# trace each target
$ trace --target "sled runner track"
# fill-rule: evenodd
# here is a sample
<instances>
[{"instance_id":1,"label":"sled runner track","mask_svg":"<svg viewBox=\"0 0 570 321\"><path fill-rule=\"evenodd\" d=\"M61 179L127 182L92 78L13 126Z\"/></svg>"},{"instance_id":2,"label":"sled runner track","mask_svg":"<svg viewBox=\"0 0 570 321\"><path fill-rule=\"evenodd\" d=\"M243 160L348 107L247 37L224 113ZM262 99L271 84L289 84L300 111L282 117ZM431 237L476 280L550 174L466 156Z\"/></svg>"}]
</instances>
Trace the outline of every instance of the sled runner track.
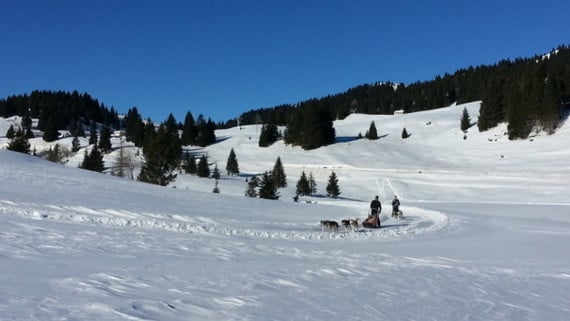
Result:
<instances>
[{"instance_id":1,"label":"sled runner track","mask_svg":"<svg viewBox=\"0 0 570 321\"><path fill-rule=\"evenodd\" d=\"M284 222L260 221L217 220L196 216L188 216L168 215L153 213L134 213L126 211L90 209L81 207L35 206L3 203L0 209L0 214L16 215L32 219L49 220L59 222L81 224L93 224L121 228L138 228L148 230L159 230L204 235L234 236L250 238L269 239L311 240L337 239L358 240L395 240L405 238L411 238L423 235L437 233L457 226L459 222L442 213L418 208L406 208L406 217L400 220L383 217L381 229L370 229L364 228L360 225L357 229L348 229L341 227L336 231L324 230L319 226L319 222L294 223Z\"/></svg>"}]
</instances>

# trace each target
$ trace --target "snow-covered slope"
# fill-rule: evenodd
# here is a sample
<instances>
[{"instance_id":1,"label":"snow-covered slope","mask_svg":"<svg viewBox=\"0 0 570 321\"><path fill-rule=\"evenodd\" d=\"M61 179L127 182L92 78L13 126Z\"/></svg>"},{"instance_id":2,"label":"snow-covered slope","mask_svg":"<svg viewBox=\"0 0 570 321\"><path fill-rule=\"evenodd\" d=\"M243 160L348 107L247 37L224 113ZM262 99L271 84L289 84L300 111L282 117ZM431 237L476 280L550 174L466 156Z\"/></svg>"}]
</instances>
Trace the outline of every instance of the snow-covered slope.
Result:
<instances>
[{"instance_id":1,"label":"snow-covered slope","mask_svg":"<svg viewBox=\"0 0 570 321\"><path fill-rule=\"evenodd\" d=\"M473 127L465 136L458 126L464 106L476 121L479 102L412 114L388 116L353 115L335 124L339 143L308 152L279 142L268 148L258 148L259 126L248 126L217 131L220 142L205 150L223 173L231 147L236 151L242 176L222 178L219 183L221 194L212 194L213 180L181 175L170 187L160 187L75 169L82 151L65 166L0 149L0 320L446 320L565 320L570 313L570 260L567 249L570 239L570 204L568 197L570 166L569 125L565 125L552 136L539 134L531 140L507 141L503 126L481 134ZM289 186L281 191L280 201L244 198L245 178L272 168L278 155L282 159ZM319 219L365 218L369 200L378 193L384 206L383 229L324 231L319 228ZM298 177L303 170L317 178L318 194L296 203L291 200ZM337 173L342 193L338 200L324 197L325 182L333 169ZM389 200L395 193L401 197L404 220L388 219ZM373 120L382 138L376 141L356 140L357 135L366 131ZM404 141L400 136L404 126L412 136ZM37 138L32 144L49 148Z\"/></svg>"}]
</instances>

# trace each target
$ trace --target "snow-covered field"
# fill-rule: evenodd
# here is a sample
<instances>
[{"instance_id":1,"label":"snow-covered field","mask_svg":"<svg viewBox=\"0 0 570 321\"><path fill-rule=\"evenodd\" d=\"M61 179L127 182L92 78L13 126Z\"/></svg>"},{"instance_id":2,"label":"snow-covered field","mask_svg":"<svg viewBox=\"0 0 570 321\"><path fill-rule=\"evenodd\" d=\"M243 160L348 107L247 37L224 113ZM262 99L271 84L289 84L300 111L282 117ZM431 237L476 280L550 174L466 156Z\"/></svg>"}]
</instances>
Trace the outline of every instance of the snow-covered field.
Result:
<instances>
[{"instance_id":1,"label":"snow-covered field","mask_svg":"<svg viewBox=\"0 0 570 321\"><path fill-rule=\"evenodd\" d=\"M83 155L82 150L64 166L0 149L0 320L567 320L570 313L570 127L568 123L552 136L540 133L528 140L508 141L504 125L482 134L472 127L465 138L458 125L464 106L476 121L479 102L418 113L392 116L353 115L335 124L339 143L309 152L279 143L263 150L257 146L260 127L250 126L217 131L220 142L205 149L223 174L230 148L235 150L242 174L238 177L223 176L219 183L220 194L211 193L215 181L182 175L167 188L75 169ZM280 190L281 200L271 201L244 197L247 176L270 170L280 155L290 186ZM383 205L383 229L329 232L321 230L318 223L321 219L365 218L372 197L379 194ZM303 169L317 179L317 195L292 202L295 185ZM342 193L338 199L326 198L324 190L332 169L337 174ZM388 219L389 202L395 193L402 199L403 220ZM378 141L356 140L358 133L365 133L373 119L381 137ZM30 141L38 150L49 147L39 139ZM0 119L1 137L12 122ZM403 141L400 137L403 127L413 136ZM0 146L8 141L0 137ZM58 143L70 144L69 138Z\"/></svg>"}]
</instances>

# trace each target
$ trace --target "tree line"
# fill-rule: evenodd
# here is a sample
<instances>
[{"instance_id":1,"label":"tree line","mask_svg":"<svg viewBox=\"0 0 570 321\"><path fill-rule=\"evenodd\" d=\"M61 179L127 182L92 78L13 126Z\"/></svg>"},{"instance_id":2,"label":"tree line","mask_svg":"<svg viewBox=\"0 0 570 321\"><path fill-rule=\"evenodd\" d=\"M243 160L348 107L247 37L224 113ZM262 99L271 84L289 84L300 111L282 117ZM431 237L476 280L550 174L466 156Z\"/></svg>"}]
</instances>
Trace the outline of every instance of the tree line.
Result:
<instances>
[{"instance_id":1,"label":"tree line","mask_svg":"<svg viewBox=\"0 0 570 321\"><path fill-rule=\"evenodd\" d=\"M509 139L526 138L534 130L554 131L558 125L561 117L561 103L570 100L570 46L560 46L549 54L511 60L502 60L495 64L461 69L452 74L447 73L432 80L412 83L408 85L402 83L380 82L356 86L342 93L311 99L294 104L288 104L248 111L238 117L240 124L252 124L269 123L287 126L284 142L310 149L329 144L335 139L330 123L335 119L343 119L352 113L379 114L392 114L397 110L402 110L407 113L447 106L455 102L459 104L478 100L482 101L478 129L484 131L496 126L499 122L507 122ZM238 120L231 120L221 126L234 126ZM322 117L316 122L312 122L317 116Z\"/></svg>"}]
</instances>

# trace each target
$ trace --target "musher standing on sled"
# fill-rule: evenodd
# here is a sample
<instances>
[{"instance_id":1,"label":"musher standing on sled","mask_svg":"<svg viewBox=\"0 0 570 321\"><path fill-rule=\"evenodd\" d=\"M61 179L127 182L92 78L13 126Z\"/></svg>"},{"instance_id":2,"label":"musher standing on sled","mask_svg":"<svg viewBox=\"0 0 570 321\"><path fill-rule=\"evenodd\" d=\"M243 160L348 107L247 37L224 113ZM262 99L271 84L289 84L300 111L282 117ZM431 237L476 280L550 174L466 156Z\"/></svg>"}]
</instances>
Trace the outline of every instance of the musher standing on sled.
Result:
<instances>
[{"instance_id":1,"label":"musher standing on sled","mask_svg":"<svg viewBox=\"0 0 570 321\"><path fill-rule=\"evenodd\" d=\"M392 213L392 217L398 217L399 219L399 210L400 202L396 195L395 195L393 200L392 203L393 210Z\"/></svg>"},{"instance_id":2,"label":"musher standing on sled","mask_svg":"<svg viewBox=\"0 0 570 321\"><path fill-rule=\"evenodd\" d=\"M380 221L381 205L378 194L377 196L376 194L374 201L373 199L370 204L371 213L369 217L363 222L363 226L366 227L379 228L381 225Z\"/></svg>"}]
</instances>

